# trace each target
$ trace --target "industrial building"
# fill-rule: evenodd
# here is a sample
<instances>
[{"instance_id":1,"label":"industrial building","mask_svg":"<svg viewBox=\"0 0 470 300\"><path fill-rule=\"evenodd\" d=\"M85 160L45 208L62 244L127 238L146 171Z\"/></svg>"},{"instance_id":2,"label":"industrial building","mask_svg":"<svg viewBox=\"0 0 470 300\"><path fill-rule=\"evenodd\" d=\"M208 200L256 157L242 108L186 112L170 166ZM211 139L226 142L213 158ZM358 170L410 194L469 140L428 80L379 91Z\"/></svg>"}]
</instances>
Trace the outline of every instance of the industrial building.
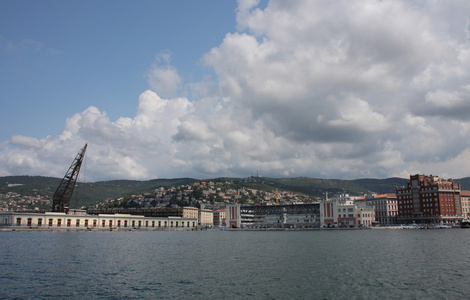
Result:
<instances>
[{"instance_id":1,"label":"industrial building","mask_svg":"<svg viewBox=\"0 0 470 300\"><path fill-rule=\"evenodd\" d=\"M146 217L141 215L119 214L108 214L90 215L80 210L69 210L69 213L57 212L34 213L22 212L0 212L0 227L17 230L24 229L51 230L119 230L145 229L150 230L191 230L197 227L197 219L192 218L172 217Z\"/></svg>"},{"instance_id":2,"label":"industrial building","mask_svg":"<svg viewBox=\"0 0 470 300\"><path fill-rule=\"evenodd\" d=\"M237 204L228 204L226 208L226 223L228 228L316 228L320 227L320 214L319 203L314 203L312 204L275 205L266 205L244 206Z\"/></svg>"}]
</instances>

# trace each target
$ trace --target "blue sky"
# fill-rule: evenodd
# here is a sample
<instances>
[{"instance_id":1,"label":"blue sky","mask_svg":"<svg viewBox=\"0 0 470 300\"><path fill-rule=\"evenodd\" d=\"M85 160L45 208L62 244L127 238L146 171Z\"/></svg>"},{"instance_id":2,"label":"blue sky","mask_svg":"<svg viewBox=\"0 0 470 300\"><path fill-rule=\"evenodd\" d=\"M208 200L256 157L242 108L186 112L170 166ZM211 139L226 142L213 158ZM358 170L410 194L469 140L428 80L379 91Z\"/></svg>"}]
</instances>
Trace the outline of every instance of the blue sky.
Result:
<instances>
[{"instance_id":1,"label":"blue sky","mask_svg":"<svg viewBox=\"0 0 470 300\"><path fill-rule=\"evenodd\" d=\"M178 177L211 178L222 176L243 177L253 175L260 169L267 177L366 178L406 177L418 173L456 178L469 177L470 161L470 2L466 0L435 1L367 0L312 1L308 0L169 1L14 1L0 1L0 153L0 175L37 175L62 177L78 150L87 142L86 180L174 178Z\"/></svg>"},{"instance_id":2,"label":"blue sky","mask_svg":"<svg viewBox=\"0 0 470 300\"><path fill-rule=\"evenodd\" d=\"M157 54L166 51L171 52L171 61L183 79L189 82L200 80L203 72L211 73L209 69L200 66L199 60L203 54L222 41L226 33L235 31L235 1L36 1L7 1L0 2L0 35L1 55L0 86L3 107L0 120L2 128L9 128L0 133L0 141L8 140L13 133L38 138L61 132L66 118L93 105L107 112L108 116L113 119L123 116L131 116L136 113L138 95L148 87L146 73Z\"/></svg>"}]
</instances>

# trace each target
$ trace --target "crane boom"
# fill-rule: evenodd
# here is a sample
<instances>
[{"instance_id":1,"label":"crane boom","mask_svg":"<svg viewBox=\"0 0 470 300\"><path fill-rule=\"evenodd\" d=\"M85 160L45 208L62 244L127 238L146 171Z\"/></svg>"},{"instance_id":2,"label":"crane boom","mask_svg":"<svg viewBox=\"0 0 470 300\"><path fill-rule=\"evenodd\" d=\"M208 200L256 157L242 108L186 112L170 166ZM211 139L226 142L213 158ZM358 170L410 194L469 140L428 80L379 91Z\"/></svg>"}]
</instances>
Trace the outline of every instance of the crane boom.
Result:
<instances>
[{"instance_id":1,"label":"crane boom","mask_svg":"<svg viewBox=\"0 0 470 300\"><path fill-rule=\"evenodd\" d=\"M63 212L67 213L69 209L70 202L72 195L78 176L80 169L85 153L87 147L87 143L79 152L72 163L57 189L54 194L53 199L53 203L52 212Z\"/></svg>"}]
</instances>

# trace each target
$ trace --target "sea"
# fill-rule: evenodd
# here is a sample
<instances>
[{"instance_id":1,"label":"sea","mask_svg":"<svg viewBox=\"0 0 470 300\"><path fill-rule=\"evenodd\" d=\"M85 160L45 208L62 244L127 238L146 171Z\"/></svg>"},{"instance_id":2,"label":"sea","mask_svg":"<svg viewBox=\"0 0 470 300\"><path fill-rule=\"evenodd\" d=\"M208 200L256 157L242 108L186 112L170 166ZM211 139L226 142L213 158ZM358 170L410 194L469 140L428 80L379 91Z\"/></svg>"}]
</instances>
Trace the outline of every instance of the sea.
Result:
<instances>
[{"instance_id":1,"label":"sea","mask_svg":"<svg viewBox=\"0 0 470 300\"><path fill-rule=\"evenodd\" d=\"M470 229L425 229L421 230L326 230L304 231L141 231L79 232L0 232L0 299L470 299Z\"/></svg>"}]
</instances>

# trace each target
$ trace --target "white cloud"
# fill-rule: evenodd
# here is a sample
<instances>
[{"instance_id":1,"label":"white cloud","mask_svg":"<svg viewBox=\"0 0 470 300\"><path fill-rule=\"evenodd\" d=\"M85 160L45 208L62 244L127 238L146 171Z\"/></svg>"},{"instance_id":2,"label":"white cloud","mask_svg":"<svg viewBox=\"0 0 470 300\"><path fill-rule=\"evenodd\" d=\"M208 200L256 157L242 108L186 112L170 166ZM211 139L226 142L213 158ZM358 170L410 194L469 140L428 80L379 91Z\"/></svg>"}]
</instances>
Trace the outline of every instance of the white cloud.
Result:
<instances>
[{"instance_id":1,"label":"white cloud","mask_svg":"<svg viewBox=\"0 0 470 300\"><path fill-rule=\"evenodd\" d=\"M10 142L12 144L18 146L26 147L31 148L38 148L40 147L40 143L38 139L30 137L27 137L19 135L15 135L11 137Z\"/></svg>"},{"instance_id":2,"label":"white cloud","mask_svg":"<svg viewBox=\"0 0 470 300\"><path fill-rule=\"evenodd\" d=\"M447 91L439 89L437 91L433 92L431 91L426 94L425 98L425 102L432 104L440 108L451 108L457 106L461 106L464 102L465 101L463 95L455 91Z\"/></svg>"},{"instance_id":3,"label":"white cloud","mask_svg":"<svg viewBox=\"0 0 470 300\"><path fill-rule=\"evenodd\" d=\"M0 164L7 166L0 174L31 173L60 176L75 153L85 142L89 143L88 173L93 179L175 177L248 176L261 167L266 176L304 176L338 178L385 177L417 173L448 174L453 177L468 176L464 168L470 147L463 133L470 132L470 86L470 44L464 36L470 3L466 1L453 1L448 5L440 2L386 1L292 1L270 0L265 7L259 7L260 1L240 1L236 16L238 32L227 33L223 41L202 56L202 62L213 69L217 77L203 82L183 83L176 68L172 66L170 52L159 53L147 74L150 89L140 94L137 115L112 120L96 107L91 107L69 118L62 134L38 140L19 136L13 137L0 154ZM180 98L177 94L184 88L197 99ZM10 149L9 144L19 148Z\"/></svg>"},{"instance_id":4,"label":"white cloud","mask_svg":"<svg viewBox=\"0 0 470 300\"><path fill-rule=\"evenodd\" d=\"M157 55L155 62L151 65L150 69L147 74L148 81L149 85L152 90L157 92L161 95L165 97L173 97L177 95L178 91L181 86L182 82L180 77L177 72L176 68L169 64L171 60L171 54L168 52L164 52Z\"/></svg>"}]
</instances>

